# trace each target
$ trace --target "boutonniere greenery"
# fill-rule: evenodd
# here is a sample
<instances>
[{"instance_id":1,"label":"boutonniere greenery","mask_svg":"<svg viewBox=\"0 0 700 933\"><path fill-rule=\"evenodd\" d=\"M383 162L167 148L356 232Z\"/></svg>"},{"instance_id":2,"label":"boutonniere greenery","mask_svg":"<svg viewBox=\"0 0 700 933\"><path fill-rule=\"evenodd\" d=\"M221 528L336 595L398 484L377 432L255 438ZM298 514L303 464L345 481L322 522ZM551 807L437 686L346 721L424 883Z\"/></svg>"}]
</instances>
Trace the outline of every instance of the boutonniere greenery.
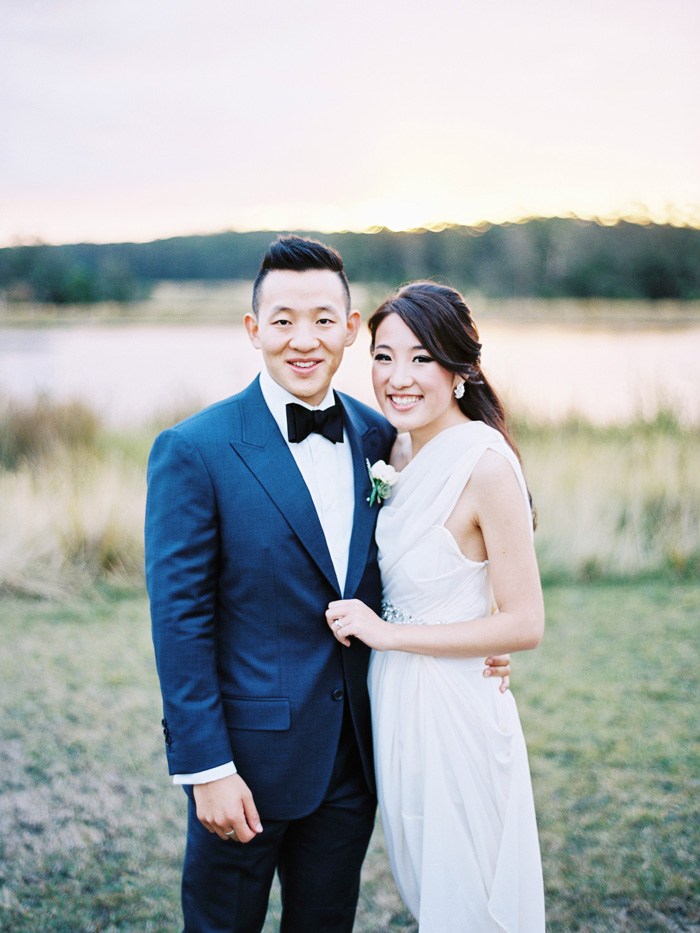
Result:
<instances>
[{"instance_id":1,"label":"boutonniere greenery","mask_svg":"<svg viewBox=\"0 0 700 933\"><path fill-rule=\"evenodd\" d=\"M372 465L366 460L367 467L371 484L371 494L367 500L369 502L370 508L376 501L379 505L384 500L389 498L391 494L391 488L397 481L399 475L393 466L387 464L382 460L377 461Z\"/></svg>"}]
</instances>

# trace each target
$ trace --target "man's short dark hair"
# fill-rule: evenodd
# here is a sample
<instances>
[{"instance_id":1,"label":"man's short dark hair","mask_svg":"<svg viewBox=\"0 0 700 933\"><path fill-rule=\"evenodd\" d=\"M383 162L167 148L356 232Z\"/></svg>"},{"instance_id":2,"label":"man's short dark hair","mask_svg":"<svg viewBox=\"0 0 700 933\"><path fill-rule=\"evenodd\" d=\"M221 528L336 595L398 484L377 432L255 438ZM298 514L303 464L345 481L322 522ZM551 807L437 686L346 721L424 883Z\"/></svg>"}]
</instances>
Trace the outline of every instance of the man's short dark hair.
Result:
<instances>
[{"instance_id":1,"label":"man's short dark hair","mask_svg":"<svg viewBox=\"0 0 700 933\"><path fill-rule=\"evenodd\" d=\"M319 269L336 273L340 278L346 298L346 311L349 312L351 303L349 285L340 253L332 247L309 238L293 235L283 235L272 242L264 256L253 287L252 305L254 313L258 316L260 291L262 283L268 272L275 270L288 270L300 272Z\"/></svg>"}]
</instances>

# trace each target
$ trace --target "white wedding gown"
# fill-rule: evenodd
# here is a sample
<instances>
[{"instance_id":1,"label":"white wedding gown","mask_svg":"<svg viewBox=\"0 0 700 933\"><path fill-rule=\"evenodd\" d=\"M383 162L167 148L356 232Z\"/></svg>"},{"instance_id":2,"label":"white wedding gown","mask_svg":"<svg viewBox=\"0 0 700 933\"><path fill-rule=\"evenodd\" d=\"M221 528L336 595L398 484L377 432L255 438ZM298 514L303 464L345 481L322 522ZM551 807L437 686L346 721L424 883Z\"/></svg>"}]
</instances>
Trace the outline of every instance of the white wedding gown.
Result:
<instances>
[{"instance_id":1,"label":"white wedding gown","mask_svg":"<svg viewBox=\"0 0 700 933\"><path fill-rule=\"evenodd\" d=\"M392 868L401 896L419 923L420 933L484 933L501 930L540 933L545 925L541 863L526 747L514 698L499 692L500 679L482 677L483 659L439 658L396 651L373 652L369 676L380 809ZM512 465L523 491L523 508L531 511L520 465L500 433L480 422L471 422L444 430L423 447L402 471L389 499L382 505L377 530L386 618L398 624L441 624L480 617L492 613L492 593L487 562L478 563L465 558L444 525L480 457L488 448L500 452Z\"/></svg>"}]
</instances>

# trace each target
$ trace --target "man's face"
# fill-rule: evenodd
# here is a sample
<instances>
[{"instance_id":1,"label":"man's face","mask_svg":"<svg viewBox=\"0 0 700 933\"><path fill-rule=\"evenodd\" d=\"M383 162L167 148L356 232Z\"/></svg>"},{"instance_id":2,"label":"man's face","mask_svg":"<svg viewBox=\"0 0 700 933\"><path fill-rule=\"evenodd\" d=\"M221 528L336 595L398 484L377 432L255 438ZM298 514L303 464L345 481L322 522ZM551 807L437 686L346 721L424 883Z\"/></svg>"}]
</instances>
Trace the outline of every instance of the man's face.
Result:
<instances>
[{"instance_id":1,"label":"man's face","mask_svg":"<svg viewBox=\"0 0 700 933\"><path fill-rule=\"evenodd\" d=\"M273 270L267 274L261 285L257 319L252 313L245 316L245 326L253 346L261 350L267 371L275 381L293 395L311 405L318 405L324 398L343 357L344 349L354 343L360 323L360 314L356 311L346 312L346 294L339 276L330 270L310 270L299 272L288 270Z\"/></svg>"}]
</instances>

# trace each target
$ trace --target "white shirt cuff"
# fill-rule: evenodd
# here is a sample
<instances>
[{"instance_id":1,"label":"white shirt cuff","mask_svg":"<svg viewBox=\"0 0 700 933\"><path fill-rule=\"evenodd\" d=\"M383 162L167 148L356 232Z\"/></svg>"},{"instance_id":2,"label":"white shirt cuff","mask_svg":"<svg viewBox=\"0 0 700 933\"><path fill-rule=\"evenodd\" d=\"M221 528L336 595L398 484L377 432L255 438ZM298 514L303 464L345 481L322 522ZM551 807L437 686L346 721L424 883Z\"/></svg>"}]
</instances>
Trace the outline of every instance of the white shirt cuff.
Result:
<instances>
[{"instance_id":1,"label":"white shirt cuff","mask_svg":"<svg viewBox=\"0 0 700 933\"><path fill-rule=\"evenodd\" d=\"M172 776L173 783L179 785L202 784L221 779L237 773L237 770L232 761L225 764L204 771L186 774L176 774Z\"/></svg>"}]
</instances>

